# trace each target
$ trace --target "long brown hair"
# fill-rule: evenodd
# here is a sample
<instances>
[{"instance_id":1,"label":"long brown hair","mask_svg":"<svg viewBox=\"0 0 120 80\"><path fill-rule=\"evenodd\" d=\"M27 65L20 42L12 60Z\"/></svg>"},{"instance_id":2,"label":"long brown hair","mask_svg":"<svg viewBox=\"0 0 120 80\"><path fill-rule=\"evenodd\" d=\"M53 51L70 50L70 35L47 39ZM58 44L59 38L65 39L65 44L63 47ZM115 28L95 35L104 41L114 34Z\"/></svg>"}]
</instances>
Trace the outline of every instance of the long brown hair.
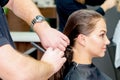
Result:
<instances>
[{"instance_id":1,"label":"long brown hair","mask_svg":"<svg viewBox=\"0 0 120 80\"><path fill-rule=\"evenodd\" d=\"M72 49L72 47L74 47L75 42L75 38L80 34L89 35L95 28L96 23L102 18L103 18L103 16L95 11L91 10L86 10L82 9L84 10L79 10L72 13L69 17L65 26L63 33L67 36L68 36L68 37L70 41L70 45L66 48L65 52L65 56L67 59L66 63L65 63L60 71L60 79L58 80L63 80L63 79L69 70L68 67L69 69L70 64L72 61L73 57L73 53L74 53Z\"/></svg>"}]
</instances>

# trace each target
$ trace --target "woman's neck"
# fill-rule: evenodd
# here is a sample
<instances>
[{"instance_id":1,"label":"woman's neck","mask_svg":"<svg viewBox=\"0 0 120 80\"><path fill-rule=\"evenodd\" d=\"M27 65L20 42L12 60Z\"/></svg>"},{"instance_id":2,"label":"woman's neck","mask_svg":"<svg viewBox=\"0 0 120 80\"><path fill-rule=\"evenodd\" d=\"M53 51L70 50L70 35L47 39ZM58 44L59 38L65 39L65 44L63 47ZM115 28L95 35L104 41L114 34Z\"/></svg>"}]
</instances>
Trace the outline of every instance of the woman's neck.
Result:
<instances>
[{"instance_id":1,"label":"woman's neck","mask_svg":"<svg viewBox=\"0 0 120 80\"><path fill-rule=\"evenodd\" d=\"M79 64L91 64L92 62L92 58L89 54L84 51L86 50L76 49L72 50L74 51L73 55L73 59L71 60Z\"/></svg>"}]
</instances>

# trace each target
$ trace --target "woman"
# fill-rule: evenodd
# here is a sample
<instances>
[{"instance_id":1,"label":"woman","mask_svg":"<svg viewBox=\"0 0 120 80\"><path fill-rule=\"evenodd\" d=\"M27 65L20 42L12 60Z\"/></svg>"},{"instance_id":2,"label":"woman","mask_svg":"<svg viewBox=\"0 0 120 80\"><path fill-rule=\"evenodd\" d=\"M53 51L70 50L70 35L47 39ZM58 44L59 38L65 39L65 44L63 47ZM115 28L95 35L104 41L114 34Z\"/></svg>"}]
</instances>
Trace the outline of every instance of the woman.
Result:
<instances>
[{"instance_id":1,"label":"woman","mask_svg":"<svg viewBox=\"0 0 120 80\"><path fill-rule=\"evenodd\" d=\"M64 80L111 80L108 76L103 73L93 64L92 59L96 57L103 57L105 54L106 49L106 45L108 45L110 43L106 35L107 31L106 27L106 23L103 17L103 16L96 12L91 10L78 10L71 14L67 22L63 33L68 36L68 37L70 40L70 44L67 48L65 52L65 56L67 57L67 61L64 65L62 70L63 70L64 73L63 74Z\"/></svg>"}]
</instances>

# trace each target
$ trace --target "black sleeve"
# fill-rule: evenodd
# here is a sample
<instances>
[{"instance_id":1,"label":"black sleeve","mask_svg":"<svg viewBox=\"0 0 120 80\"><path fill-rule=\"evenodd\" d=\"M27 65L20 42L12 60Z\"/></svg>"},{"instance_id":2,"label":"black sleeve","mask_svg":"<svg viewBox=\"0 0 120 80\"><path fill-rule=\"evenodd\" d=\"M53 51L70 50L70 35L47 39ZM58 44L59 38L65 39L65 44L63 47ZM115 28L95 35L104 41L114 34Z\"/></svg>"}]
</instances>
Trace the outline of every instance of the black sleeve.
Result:
<instances>
[{"instance_id":1,"label":"black sleeve","mask_svg":"<svg viewBox=\"0 0 120 80\"><path fill-rule=\"evenodd\" d=\"M102 15L104 16L105 14L104 10L100 7L96 10L96 11Z\"/></svg>"},{"instance_id":2,"label":"black sleeve","mask_svg":"<svg viewBox=\"0 0 120 80\"><path fill-rule=\"evenodd\" d=\"M102 4L105 0L85 0L85 3L88 5L93 6L97 6Z\"/></svg>"},{"instance_id":3,"label":"black sleeve","mask_svg":"<svg viewBox=\"0 0 120 80\"><path fill-rule=\"evenodd\" d=\"M0 0L0 5L1 7L5 6L8 2L10 0Z\"/></svg>"}]
</instances>

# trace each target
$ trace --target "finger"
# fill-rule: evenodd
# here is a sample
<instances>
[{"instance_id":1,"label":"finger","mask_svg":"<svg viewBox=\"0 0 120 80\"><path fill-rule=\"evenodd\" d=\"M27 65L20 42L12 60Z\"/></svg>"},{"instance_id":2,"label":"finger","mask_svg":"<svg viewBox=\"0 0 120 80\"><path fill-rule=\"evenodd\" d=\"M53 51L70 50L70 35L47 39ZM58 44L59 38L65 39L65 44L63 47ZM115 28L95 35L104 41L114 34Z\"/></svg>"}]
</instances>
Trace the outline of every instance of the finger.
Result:
<instances>
[{"instance_id":1,"label":"finger","mask_svg":"<svg viewBox=\"0 0 120 80\"><path fill-rule=\"evenodd\" d=\"M49 47L47 48L45 53L52 51L53 51L53 48Z\"/></svg>"},{"instance_id":2,"label":"finger","mask_svg":"<svg viewBox=\"0 0 120 80\"><path fill-rule=\"evenodd\" d=\"M62 51L59 52L60 57L63 57L64 56L64 52Z\"/></svg>"},{"instance_id":3,"label":"finger","mask_svg":"<svg viewBox=\"0 0 120 80\"><path fill-rule=\"evenodd\" d=\"M63 57L63 60L65 63L67 59L65 58L67 57Z\"/></svg>"},{"instance_id":4,"label":"finger","mask_svg":"<svg viewBox=\"0 0 120 80\"><path fill-rule=\"evenodd\" d=\"M70 42L67 36L63 35L61 37L67 44L68 46Z\"/></svg>"},{"instance_id":5,"label":"finger","mask_svg":"<svg viewBox=\"0 0 120 80\"><path fill-rule=\"evenodd\" d=\"M54 51L55 53L59 53L61 50L57 48L54 48Z\"/></svg>"},{"instance_id":6,"label":"finger","mask_svg":"<svg viewBox=\"0 0 120 80\"><path fill-rule=\"evenodd\" d=\"M68 44L65 40L61 39L60 44L64 46L65 48L69 45Z\"/></svg>"},{"instance_id":7,"label":"finger","mask_svg":"<svg viewBox=\"0 0 120 80\"><path fill-rule=\"evenodd\" d=\"M64 56L64 52L57 48L53 51L56 51L54 52L58 54L56 55L60 55L58 56L62 57Z\"/></svg>"},{"instance_id":8,"label":"finger","mask_svg":"<svg viewBox=\"0 0 120 80\"><path fill-rule=\"evenodd\" d=\"M65 51L66 47L65 47L61 44L60 44L56 47L62 51Z\"/></svg>"},{"instance_id":9,"label":"finger","mask_svg":"<svg viewBox=\"0 0 120 80\"><path fill-rule=\"evenodd\" d=\"M62 59L62 64L64 64L65 63L67 59L64 57Z\"/></svg>"}]
</instances>

